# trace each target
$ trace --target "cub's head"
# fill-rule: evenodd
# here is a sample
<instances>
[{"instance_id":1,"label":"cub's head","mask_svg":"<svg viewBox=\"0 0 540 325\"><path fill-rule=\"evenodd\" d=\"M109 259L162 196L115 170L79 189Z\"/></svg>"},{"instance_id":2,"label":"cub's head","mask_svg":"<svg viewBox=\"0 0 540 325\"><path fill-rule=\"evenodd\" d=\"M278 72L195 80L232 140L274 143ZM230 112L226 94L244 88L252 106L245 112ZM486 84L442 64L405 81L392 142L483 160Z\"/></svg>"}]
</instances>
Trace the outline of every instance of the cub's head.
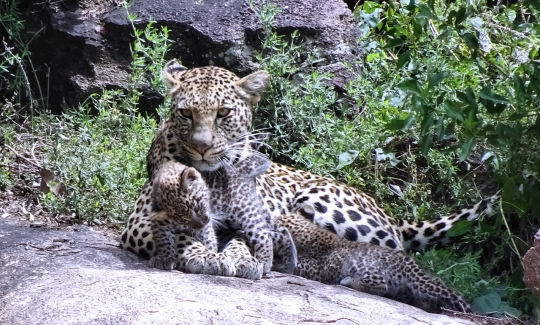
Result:
<instances>
[{"instance_id":1,"label":"cub's head","mask_svg":"<svg viewBox=\"0 0 540 325\"><path fill-rule=\"evenodd\" d=\"M172 101L169 122L179 143L184 148L186 163L201 171L213 171L247 153L251 147L248 142L252 120L252 108L259 100L261 94L267 86L269 76L266 71L258 71L243 78L238 77L229 71L218 67L208 67L196 68L187 70L179 64L175 59L166 64L162 72L162 77L169 88Z\"/></svg>"},{"instance_id":2,"label":"cub's head","mask_svg":"<svg viewBox=\"0 0 540 325\"><path fill-rule=\"evenodd\" d=\"M151 218L155 220L168 219L175 220L179 226L185 229L200 229L210 222L210 216L209 199L206 184L198 171L192 167L188 167L175 161L168 161L163 164L156 176L153 183L152 196L160 212Z\"/></svg>"}]
</instances>

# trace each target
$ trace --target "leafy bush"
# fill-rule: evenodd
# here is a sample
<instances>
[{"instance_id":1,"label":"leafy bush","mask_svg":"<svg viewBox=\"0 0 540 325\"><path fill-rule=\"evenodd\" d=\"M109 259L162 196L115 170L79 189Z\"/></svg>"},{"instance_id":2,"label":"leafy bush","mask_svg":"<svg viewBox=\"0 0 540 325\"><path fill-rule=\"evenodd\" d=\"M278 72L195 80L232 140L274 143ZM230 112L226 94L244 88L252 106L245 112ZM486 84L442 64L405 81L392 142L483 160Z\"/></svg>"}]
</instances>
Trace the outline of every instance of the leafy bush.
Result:
<instances>
[{"instance_id":1,"label":"leafy bush","mask_svg":"<svg viewBox=\"0 0 540 325\"><path fill-rule=\"evenodd\" d=\"M146 170L145 157L158 122L152 117L144 117L138 113L137 107L141 94L140 87L146 84L165 95L165 88L159 77L168 45L168 32L166 28L157 29L151 22L142 31L136 28L134 22L136 18L128 13L128 18L132 23L134 34L134 42L131 48L133 58L128 90L105 90L100 94L91 95L90 100L74 109L68 109L60 119L53 119L44 113L39 121L51 146L47 148L46 167L57 174L66 188L64 195L57 195L52 192L45 194L44 201L49 208L58 213L74 213L82 219L97 223L106 221L123 225L141 188L146 180ZM168 113L168 101L157 109L162 118Z\"/></svg>"}]
</instances>

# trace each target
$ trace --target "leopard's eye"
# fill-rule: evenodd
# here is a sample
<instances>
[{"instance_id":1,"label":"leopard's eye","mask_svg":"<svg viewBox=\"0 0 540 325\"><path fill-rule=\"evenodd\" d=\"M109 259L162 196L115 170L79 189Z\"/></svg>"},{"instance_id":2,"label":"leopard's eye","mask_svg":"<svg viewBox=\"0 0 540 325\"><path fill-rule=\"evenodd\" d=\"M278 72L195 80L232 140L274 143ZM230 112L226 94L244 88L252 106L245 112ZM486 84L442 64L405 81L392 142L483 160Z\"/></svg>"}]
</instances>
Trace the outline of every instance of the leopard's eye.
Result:
<instances>
[{"instance_id":1,"label":"leopard's eye","mask_svg":"<svg viewBox=\"0 0 540 325\"><path fill-rule=\"evenodd\" d=\"M217 115L218 117L223 118L227 116L231 113L232 110L227 108L222 108L217 111Z\"/></svg>"},{"instance_id":2,"label":"leopard's eye","mask_svg":"<svg viewBox=\"0 0 540 325\"><path fill-rule=\"evenodd\" d=\"M187 109L181 109L180 112L181 115L186 118L192 118L193 114L191 110Z\"/></svg>"}]
</instances>

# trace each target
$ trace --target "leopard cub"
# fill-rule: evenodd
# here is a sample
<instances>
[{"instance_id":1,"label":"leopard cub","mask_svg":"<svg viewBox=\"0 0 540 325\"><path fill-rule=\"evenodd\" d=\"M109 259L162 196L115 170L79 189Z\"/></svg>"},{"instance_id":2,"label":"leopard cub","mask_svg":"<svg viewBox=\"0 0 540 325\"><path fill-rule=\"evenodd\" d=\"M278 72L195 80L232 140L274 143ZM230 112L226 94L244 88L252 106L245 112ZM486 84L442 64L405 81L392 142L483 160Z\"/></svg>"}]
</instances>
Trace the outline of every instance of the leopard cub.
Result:
<instances>
[{"instance_id":1,"label":"leopard cub","mask_svg":"<svg viewBox=\"0 0 540 325\"><path fill-rule=\"evenodd\" d=\"M349 241L319 227L307 220L293 215L284 215L275 220L279 224L287 224L293 236L297 247L300 260L294 274L314 280L330 284L340 284L356 290L389 298L421 308L429 312L440 312L442 308L463 312L470 312L470 307L462 298L446 286L438 279L424 272L411 257L400 251L367 243ZM308 214L315 213L314 207L306 204L299 213Z\"/></svg>"},{"instance_id":2,"label":"leopard cub","mask_svg":"<svg viewBox=\"0 0 540 325\"><path fill-rule=\"evenodd\" d=\"M291 235L286 227L278 226L273 222L269 213L265 210L256 190L256 177L264 173L271 163L263 154L249 150L247 156L238 157L229 164L215 171L207 172L201 172L210 190L211 206L216 228L226 233L241 234L240 237L244 238L259 262L263 264L264 274L271 270L286 273L292 273L297 263L297 255L296 248Z\"/></svg>"},{"instance_id":3,"label":"leopard cub","mask_svg":"<svg viewBox=\"0 0 540 325\"><path fill-rule=\"evenodd\" d=\"M158 212L152 215L150 221L150 226L155 244L155 252L148 263L153 267L170 270L180 266L184 260L180 257L187 252L195 241L202 245L198 253L208 252L208 254L217 253L217 239L211 222L208 192L204 181L198 171L177 162L170 162L163 164L154 178L152 185L151 197ZM232 273L232 261L224 261L226 266L225 275ZM214 256L215 261L219 260L218 256ZM220 268L217 262L214 268Z\"/></svg>"}]
</instances>

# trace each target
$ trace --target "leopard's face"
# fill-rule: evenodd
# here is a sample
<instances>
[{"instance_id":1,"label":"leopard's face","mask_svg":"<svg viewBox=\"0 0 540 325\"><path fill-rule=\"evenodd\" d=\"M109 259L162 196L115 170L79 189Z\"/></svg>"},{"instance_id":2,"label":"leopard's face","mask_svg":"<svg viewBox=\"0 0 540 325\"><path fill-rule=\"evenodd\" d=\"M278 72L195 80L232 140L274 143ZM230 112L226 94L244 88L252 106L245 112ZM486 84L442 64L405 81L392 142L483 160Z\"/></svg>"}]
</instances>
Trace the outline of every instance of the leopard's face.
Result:
<instances>
[{"instance_id":1,"label":"leopard's face","mask_svg":"<svg viewBox=\"0 0 540 325\"><path fill-rule=\"evenodd\" d=\"M172 101L171 114L168 122L174 135L185 154L186 163L200 171L213 171L230 162L250 148L246 141L251 127L252 119L252 108L257 102L268 81L268 74L264 71L259 71L240 79L234 74L224 69L216 67L205 67L186 70L173 60L164 67L163 77L169 87Z\"/></svg>"},{"instance_id":2,"label":"leopard's face","mask_svg":"<svg viewBox=\"0 0 540 325\"><path fill-rule=\"evenodd\" d=\"M210 210L208 206L209 199L206 184L199 172L192 167L188 167L177 162L169 161L164 164L157 174L153 184L152 195L154 201L159 201L157 208L162 210L162 213L152 218L157 219L174 219L179 226L183 227L187 230L194 229L200 229L210 222Z\"/></svg>"}]
</instances>

